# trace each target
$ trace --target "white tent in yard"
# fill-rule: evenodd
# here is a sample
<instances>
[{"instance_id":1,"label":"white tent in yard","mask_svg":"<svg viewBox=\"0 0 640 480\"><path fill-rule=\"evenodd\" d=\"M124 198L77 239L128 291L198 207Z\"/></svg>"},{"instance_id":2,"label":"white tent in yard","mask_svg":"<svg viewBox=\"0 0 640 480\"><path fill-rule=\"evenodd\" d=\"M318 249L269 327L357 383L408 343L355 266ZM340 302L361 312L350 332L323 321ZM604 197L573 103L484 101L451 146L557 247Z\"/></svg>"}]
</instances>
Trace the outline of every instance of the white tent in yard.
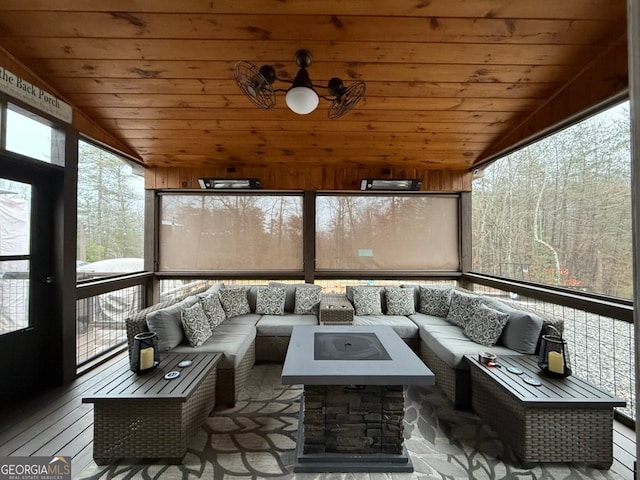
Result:
<instances>
[{"instance_id":1,"label":"white tent in yard","mask_svg":"<svg viewBox=\"0 0 640 480\"><path fill-rule=\"evenodd\" d=\"M24 260L9 260L0 262L0 333L17 330L28 326L29 284L28 262ZM11 195L0 195L0 256L25 255L30 254L30 201Z\"/></svg>"},{"instance_id":2,"label":"white tent in yard","mask_svg":"<svg viewBox=\"0 0 640 480\"><path fill-rule=\"evenodd\" d=\"M124 289L100 295L94 299L87 299L79 308L78 317L81 324L90 322L105 323L124 322L124 319L139 309L140 287L130 287ZM144 271L144 261L140 258L116 258L98 261L77 267L78 277L82 280L81 274L85 278L101 277Z\"/></svg>"}]
</instances>

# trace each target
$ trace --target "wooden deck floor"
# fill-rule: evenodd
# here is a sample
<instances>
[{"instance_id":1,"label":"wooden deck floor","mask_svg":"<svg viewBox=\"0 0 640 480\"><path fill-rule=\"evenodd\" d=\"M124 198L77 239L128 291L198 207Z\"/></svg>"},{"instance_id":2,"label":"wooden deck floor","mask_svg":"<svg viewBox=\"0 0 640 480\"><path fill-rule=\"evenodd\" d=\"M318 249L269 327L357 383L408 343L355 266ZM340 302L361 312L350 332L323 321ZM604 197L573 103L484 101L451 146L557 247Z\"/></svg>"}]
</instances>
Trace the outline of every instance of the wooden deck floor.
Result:
<instances>
[{"instance_id":1,"label":"wooden deck floor","mask_svg":"<svg viewBox=\"0 0 640 480\"><path fill-rule=\"evenodd\" d=\"M92 461L93 425L93 408L91 404L83 404L81 400L83 395L106 377L117 374L128 367L128 358L125 351L109 361L86 373L67 386L55 389L32 400L19 407L9 409L5 408L0 411L0 456L52 456L56 455L72 457L72 469L77 475ZM636 433L618 422L614 422L614 463L611 469L627 480L633 480L633 466L635 459Z\"/></svg>"}]
</instances>

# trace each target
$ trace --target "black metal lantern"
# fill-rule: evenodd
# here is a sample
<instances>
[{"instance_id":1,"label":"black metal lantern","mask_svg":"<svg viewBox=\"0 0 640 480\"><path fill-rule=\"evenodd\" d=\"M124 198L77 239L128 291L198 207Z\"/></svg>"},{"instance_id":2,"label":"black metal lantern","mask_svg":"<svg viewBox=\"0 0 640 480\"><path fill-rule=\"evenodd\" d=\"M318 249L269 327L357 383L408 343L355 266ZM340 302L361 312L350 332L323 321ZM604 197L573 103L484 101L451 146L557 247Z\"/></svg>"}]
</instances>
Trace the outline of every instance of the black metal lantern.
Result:
<instances>
[{"instance_id":1,"label":"black metal lantern","mask_svg":"<svg viewBox=\"0 0 640 480\"><path fill-rule=\"evenodd\" d=\"M142 374L150 372L158 366L160 361L157 336L155 332L146 332L135 335L130 360L130 370L138 374Z\"/></svg>"},{"instance_id":2,"label":"black metal lantern","mask_svg":"<svg viewBox=\"0 0 640 480\"><path fill-rule=\"evenodd\" d=\"M542 338L539 352L538 365L543 372L551 377L564 378L572 374L569 354L566 341L555 327L550 325L546 328L554 332L551 334L543 335Z\"/></svg>"}]
</instances>

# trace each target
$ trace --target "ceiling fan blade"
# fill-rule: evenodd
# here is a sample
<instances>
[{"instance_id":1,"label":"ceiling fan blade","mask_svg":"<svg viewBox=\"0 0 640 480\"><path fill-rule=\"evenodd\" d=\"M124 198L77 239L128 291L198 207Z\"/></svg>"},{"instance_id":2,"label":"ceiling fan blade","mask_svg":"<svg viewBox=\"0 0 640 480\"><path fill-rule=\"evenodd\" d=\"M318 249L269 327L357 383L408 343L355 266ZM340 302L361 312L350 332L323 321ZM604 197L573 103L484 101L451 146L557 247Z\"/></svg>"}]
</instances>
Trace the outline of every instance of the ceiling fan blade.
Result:
<instances>
[{"instance_id":1,"label":"ceiling fan blade","mask_svg":"<svg viewBox=\"0 0 640 480\"><path fill-rule=\"evenodd\" d=\"M234 73L236 82L244 94L257 106L264 109L272 109L275 105L275 94L271 85L273 78L266 78L262 72L268 73L271 67L265 66L260 69L251 63L243 61L238 61L234 67Z\"/></svg>"},{"instance_id":2,"label":"ceiling fan blade","mask_svg":"<svg viewBox=\"0 0 640 480\"><path fill-rule=\"evenodd\" d=\"M366 90L366 83L360 80L355 82L348 87L333 100L328 111L328 119L335 119L340 117L355 107L358 102L363 98Z\"/></svg>"}]
</instances>

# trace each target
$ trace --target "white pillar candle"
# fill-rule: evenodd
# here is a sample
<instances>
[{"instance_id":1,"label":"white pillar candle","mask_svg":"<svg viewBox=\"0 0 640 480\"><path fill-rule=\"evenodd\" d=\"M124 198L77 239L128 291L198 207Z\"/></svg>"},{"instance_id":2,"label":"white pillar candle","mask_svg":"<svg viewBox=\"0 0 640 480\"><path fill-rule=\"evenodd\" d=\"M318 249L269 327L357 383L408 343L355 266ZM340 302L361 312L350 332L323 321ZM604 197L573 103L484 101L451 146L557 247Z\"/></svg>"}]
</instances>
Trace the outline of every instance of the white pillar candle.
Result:
<instances>
[{"instance_id":1,"label":"white pillar candle","mask_svg":"<svg viewBox=\"0 0 640 480\"><path fill-rule=\"evenodd\" d=\"M154 362L154 350L151 346L140 350L140 370L144 370L148 369L152 367Z\"/></svg>"},{"instance_id":2,"label":"white pillar candle","mask_svg":"<svg viewBox=\"0 0 640 480\"><path fill-rule=\"evenodd\" d=\"M548 355L548 365L549 371L560 374L564 374L564 361L563 354L559 352L554 351L550 351Z\"/></svg>"}]
</instances>

